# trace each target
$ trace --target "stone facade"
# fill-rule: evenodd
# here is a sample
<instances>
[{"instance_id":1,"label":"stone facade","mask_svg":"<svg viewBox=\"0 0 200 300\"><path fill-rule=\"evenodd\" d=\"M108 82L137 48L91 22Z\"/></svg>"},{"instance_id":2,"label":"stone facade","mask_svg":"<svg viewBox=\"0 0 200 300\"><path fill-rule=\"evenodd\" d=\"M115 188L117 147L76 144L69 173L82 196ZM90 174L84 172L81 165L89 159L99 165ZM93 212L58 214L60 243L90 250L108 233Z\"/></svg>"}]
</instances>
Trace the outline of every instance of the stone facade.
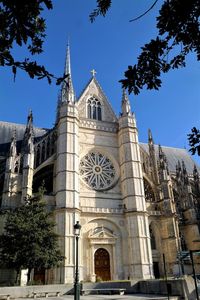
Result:
<instances>
[{"instance_id":1,"label":"stone facade","mask_svg":"<svg viewBox=\"0 0 200 300\"><path fill-rule=\"evenodd\" d=\"M42 270L43 274L33 274L33 278L42 278L47 283L69 283L74 281L75 246L73 227L77 220L81 223L80 250L80 279L85 281L134 279L147 279L164 275L163 257L165 254L167 273L172 274L177 262L178 253L186 249L198 249L199 229L199 222L200 186L198 170L185 150L155 146L150 130L148 145L139 143L135 116L131 111L130 102L124 90L122 96L122 112L118 119L94 75L90 80L79 99L75 100L70 67L69 47L68 47L66 69L66 73L70 75L62 87L57 109L56 124L53 129L40 132L33 127L32 113L29 114L27 125L24 129L23 139L19 137L17 125L10 143L0 143L0 179L1 205L2 209L22 205L24 198L37 192L43 181L47 192L44 197L48 207L54 211L56 225L55 229L59 236L59 244L62 252L65 257L61 267L51 270ZM190 272L190 263L187 263L188 272ZM8 274L5 269L1 274ZM37 137L33 135L37 130Z\"/></svg>"}]
</instances>

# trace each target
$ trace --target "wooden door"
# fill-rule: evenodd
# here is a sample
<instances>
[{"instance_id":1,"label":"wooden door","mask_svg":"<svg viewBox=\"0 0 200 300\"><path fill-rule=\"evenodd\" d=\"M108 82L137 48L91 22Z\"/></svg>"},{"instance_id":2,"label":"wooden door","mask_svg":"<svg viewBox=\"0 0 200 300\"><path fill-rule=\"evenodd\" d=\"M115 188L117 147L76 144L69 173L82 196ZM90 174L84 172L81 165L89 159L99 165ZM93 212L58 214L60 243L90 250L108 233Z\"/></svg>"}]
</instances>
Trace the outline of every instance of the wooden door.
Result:
<instances>
[{"instance_id":1,"label":"wooden door","mask_svg":"<svg viewBox=\"0 0 200 300\"><path fill-rule=\"evenodd\" d=\"M102 248L99 248L95 253L95 258L94 256L95 262L95 272L97 280L107 281L111 279L110 272L110 257L108 251Z\"/></svg>"},{"instance_id":2,"label":"wooden door","mask_svg":"<svg viewBox=\"0 0 200 300\"><path fill-rule=\"evenodd\" d=\"M39 269L41 270L35 269L34 270L34 275L33 279L37 285L37 283L40 284L45 284L45 269Z\"/></svg>"}]
</instances>

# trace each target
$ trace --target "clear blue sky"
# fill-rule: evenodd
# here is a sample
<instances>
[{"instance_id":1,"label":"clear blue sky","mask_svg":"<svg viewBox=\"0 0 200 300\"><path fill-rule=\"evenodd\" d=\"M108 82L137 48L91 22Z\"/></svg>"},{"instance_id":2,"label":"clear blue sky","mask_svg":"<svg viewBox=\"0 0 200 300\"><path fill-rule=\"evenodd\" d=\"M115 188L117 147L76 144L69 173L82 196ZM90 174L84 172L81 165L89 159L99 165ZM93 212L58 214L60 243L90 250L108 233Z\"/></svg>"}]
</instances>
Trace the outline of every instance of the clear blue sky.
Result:
<instances>
[{"instance_id":1,"label":"clear blue sky","mask_svg":"<svg viewBox=\"0 0 200 300\"><path fill-rule=\"evenodd\" d=\"M158 1L157 6L144 17L136 22L129 23L129 20L139 15L154 3L148 0L114 0L113 5L106 18L99 17L92 25L89 20L89 14L95 6L95 0L60 0L54 1L54 10L44 12L47 23L47 35L44 45L44 53L38 57L38 61L46 66L49 71L59 76L63 74L67 40L70 36L72 76L76 95L80 94L91 76L90 70L95 68L97 72L96 77L112 105L117 115L120 113L121 87L118 80L123 78L123 74L129 64L134 64L142 46L156 35L155 20L162 1ZM137 96L130 95L132 109L135 113L139 130L139 139L142 143L147 141L147 130L151 128L155 142L165 146L188 148L187 141L187 134L193 126L200 127L200 86L199 82L200 74L199 65L196 61L195 56L191 55L187 61L187 68L176 70L164 75L162 88L158 91L144 91ZM0 73L0 120L18 123L25 123L29 109L33 110L35 126L50 128L54 125L58 88L55 84L48 85L46 80L32 80L25 73L18 71L15 83L9 69L1 68ZM14 53L20 58L24 58L25 50L15 48Z\"/></svg>"}]
</instances>

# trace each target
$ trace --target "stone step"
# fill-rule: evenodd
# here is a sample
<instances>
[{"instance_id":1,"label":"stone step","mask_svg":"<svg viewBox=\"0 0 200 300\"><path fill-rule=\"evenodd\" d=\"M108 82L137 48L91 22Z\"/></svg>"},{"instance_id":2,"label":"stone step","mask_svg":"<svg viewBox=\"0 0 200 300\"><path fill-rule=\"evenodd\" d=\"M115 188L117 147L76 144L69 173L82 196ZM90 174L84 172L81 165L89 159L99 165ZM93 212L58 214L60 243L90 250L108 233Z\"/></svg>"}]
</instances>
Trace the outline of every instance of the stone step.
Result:
<instances>
[{"instance_id":1,"label":"stone step","mask_svg":"<svg viewBox=\"0 0 200 300\"><path fill-rule=\"evenodd\" d=\"M133 300L169 300L167 299L172 300L178 300L181 299L177 296L170 296L169 298L166 296L160 295L144 294L133 294L131 298Z\"/></svg>"}]
</instances>

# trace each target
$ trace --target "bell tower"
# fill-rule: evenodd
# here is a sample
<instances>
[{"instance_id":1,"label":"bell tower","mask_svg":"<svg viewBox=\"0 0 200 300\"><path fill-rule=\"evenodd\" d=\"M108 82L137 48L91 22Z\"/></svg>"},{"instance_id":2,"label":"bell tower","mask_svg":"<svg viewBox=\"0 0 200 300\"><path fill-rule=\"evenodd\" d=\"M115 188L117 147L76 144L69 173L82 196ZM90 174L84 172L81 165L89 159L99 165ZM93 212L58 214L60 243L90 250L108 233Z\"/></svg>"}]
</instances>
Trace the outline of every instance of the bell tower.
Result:
<instances>
[{"instance_id":1,"label":"bell tower","mask_svg":"<svg viewBox=\"0 0 200 300\"><path fill-rule=\"evenodd\" d=\"M79 120L76 102L75 101L75 96L72 82L70 62L70 49L68 44L66 57L65 72L66 78L62 86L61 93L61 98L59 103L57 125L57 141L55 185L56 203L56 216L57 232L60 237L60 244L62 253L64 257L63 265L58 273L56 281L66 283L72 282L74 277L74 236L73 227L76 222L80 220L79 186L79 150L78 146L79 126Z\"/></svg>"}]
</instances>

